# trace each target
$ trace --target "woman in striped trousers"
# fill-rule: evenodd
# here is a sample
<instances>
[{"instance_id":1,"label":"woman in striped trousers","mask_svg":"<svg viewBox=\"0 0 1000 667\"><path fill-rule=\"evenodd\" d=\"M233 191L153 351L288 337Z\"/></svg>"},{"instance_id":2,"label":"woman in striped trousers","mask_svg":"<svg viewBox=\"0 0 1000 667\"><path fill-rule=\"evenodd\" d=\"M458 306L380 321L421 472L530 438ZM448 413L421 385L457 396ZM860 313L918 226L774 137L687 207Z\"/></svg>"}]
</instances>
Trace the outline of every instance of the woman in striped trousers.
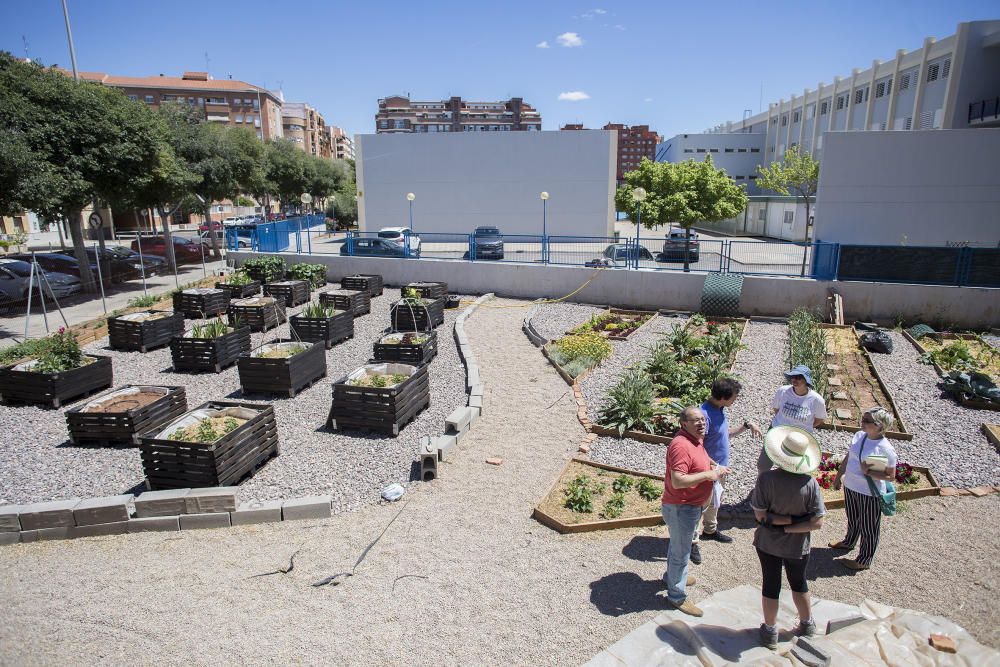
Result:
<instances>
[{"instance_id":1,"label":"woman in striped trousers","mask_svg":"<svg viewBox=\"0 0 1000 667\"><path fill-rule=\"evenodd\" d=\"M893 427L894 418L887 410L879 407L866 411L861 420L862 430L855 434L848 454L840 465L833 487L838 490L843 486L848 524L846 537L839 542L830 543L830 548L852 550L860 539L860 548L856 560L842 559L841 563L850 570L867 570L871 565L879 542L881 518L880 498L873 495L866 476L872 479L879 494L886 491L886 481L894 481L897 458L895 450L885 437L885 432ZM884 468L879 464L869 464L868 459L874 456L882 459Z\"/></svg>"}]
</instances>

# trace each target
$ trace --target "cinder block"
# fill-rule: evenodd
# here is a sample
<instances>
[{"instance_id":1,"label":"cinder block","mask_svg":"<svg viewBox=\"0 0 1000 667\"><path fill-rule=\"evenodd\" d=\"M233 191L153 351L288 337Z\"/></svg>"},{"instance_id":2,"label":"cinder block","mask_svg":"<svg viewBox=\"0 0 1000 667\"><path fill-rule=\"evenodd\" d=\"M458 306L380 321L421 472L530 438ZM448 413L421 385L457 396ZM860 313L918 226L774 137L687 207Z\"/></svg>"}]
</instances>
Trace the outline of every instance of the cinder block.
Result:
<instances>
[{"instance_id":1,"label":"cinder block","mask_svg":"<svg viewBox=\"0 0 1000 667\"><path fill-rule=\"evenodd\" d=\"M38 530L28 530L26 531L21 531L19 534L21 543L29 543L38 541Z\"/></svg>"},{"instance_id":2,"label":"cinder block","mask_svg":"<svg viewBox=\"0 0 1000 667\"><path fill-rule=\"evenodd\" d=\"M801 662L808 667L829 667L832 657L808 638L800 636L795 638L791 650L791 654Z\"/></svg>"},{"instance_id":3,"label":"cinder block","mask_svg":"<svg viewBox=\"0 0 1000 667\"><path fill-rule=\"evenodd\" d=\"M278 500L272 501L255 501L244 503L240 506L238 510L230 514L231 522L232 526L248 525L272 522L280 522L282 519L282 501Z\"/></svg>"},{"instance_id":4,"label":"cinder block","mask_svg":"<svg viewBox=\"0 0 1000 667\"><path fill-rule=\"evenodd\" d=\"M329 495L322 495L288 500L283 503L282 508L282 520L318 519L323 518L327 518L331 516L331 499Z\"/></svg>"},{"instance_id":5,"label":"cinder block","mask_svg":"<svg viewBox=\"0 0 1000 667\"><path fill-rule=\"evenodd\" d=\"M230 512L211 512L209 513L187 514L180 516L180 526L181 530L203 529L214 528L227 528L231 526Z\"/></svg>"},{"instance_id":6,"label":"cinder block","mask_svg":"<svg viewBox=\"0 0 1000 667\"><path fill-rule=\"evenodd\" d=\"M446 419L446 433L456 433L465 429L469 426L472 417L471 410L467 407L463 406L453 411Z\"/></svg>"},{"instance_id":7,"label":"cinder block","mask_svg":"<svg viewBox=\"0 0 1000 667\"><path fill-rule=\"evenodd\" d=\"M7 545L19 543L21 542L21 537L20 532L0 532L0 545Z\"/></svg>"},{"instance_id":8,"label":"cinder block","mask_svg":"<svg viewBox=\"0 0 1000 667\"><path fill-rule=\"evenodd\" d=\"M466 426L463 430L453 433L446 434L454 437L456 441L456 444L460 444L465 437L471 430L471 419L470 424Z\"/></svg>"},{"instance_id":9,"label":"cinder block","mask_svg":"<svg viewBox=\"0 0 1000 667\"><path fill-rule=\"evenodd\" d=\"M191 489L184 498L186 514L223 513L227 513L237 510L237 487L210 487Z\"/></svg>"},{"instance_id":10,"label":"cinder block","mask_svg":"<svg viewBox=\"0 0 1000 667\"><path fill-rule=\"evenodd\" d=\"M419 454L428 454L433 453L436 451L432 444L432 439L430 435L425 435L420 437L419 444Z\"/></svg>"},{"instance_id":11,"label":"cinder block","mask_svg":"<svg viewBox=\"0 0 1000 667\"><path fill-rule=\"evenodd\" d=\"M468 389L480 383L480 373L478 365L470 362L467 367L466 377L467 375L466 385Z\"/></svg>"},{"instance_id":12,"label":"cinder block","mask_svg":"<svg viewBox=\"0 0 1000 667\"><path fill-rule=\"evenodd\" d=\"M74 527L70 526L62 526L64 527L43 528L37 529L38 541L61 540L71 538L71 532Z\"/></svg>"},{"instance_id":13,"label":"cinder block","mask_svg":"<svg viewBox=\"0 0 1000 667\"><path fill-rule=\"evenodd\" d=\"M467 345L460 345L459 348L460 354L462 358L467 361L472 357L473 357L473 353L470 346L466 344Z\"/></svg>"},{"instance_id":14,"label":"cinder block","mask_svg":"<svg viewBox=\"0 0 1000 667\"><path fill-rule=\"evenodd\" d=\"M483 396L484 394L484 385L481 383L471 385L469 392L470 395Z\"/></svg>"},{"instance_id":15,"label":"cinder block","mask_svg":"<svg viewBox=\"0 0 1000 667\"><path fill-rule=\"evenodd\" d=\"M22 508L18 505L5 505L0 507L0 533L9 532L19 532L21 529L19 518L19 513Z\"/></svg>"},{"instance_id":16,"label":"cinder block","mask_svg":"<svg viewBox=\"0 0 1000 667\"><path fill-rule=\"evenodd\" d=\"M472 410L472 417L470 427L476 423L479 419L481 415L481 409L478 407L474 407L470 405L470 410Z\"/></svg>"},{"instance_id":17,"label":"cinder block","mask_svg":"<svg viewBox=\"0 0 1000 667\"><path fill-rule=\"evenodd\" d=\"M143 493L135 499L136 517L141 518L174 516L184 513L186 508L185 496L190 492L190 488L153 491Z\"/></svg>"},{"instance_id":18,"label":"cinder block","mask_svg":"<svg viewBox=\"0 0 1000 667\"><path fill-rule=\"evenodd\" d=\"M113 535L119 535L128 533L129 523L128 519L123 521L111 522L89 525L79 526L71 529L70 536L74 538Z\"/></svg>"},{"instance_id":19,"label":"cinder block","mask_svg":"<svg viewBox=\"0 0 1000 667\"><path fill-rule=\"evenodd\" d=\"M450 459L451 452L457 445L457 440L455 436L450 434L436 437L434 440L433 445L439 461L444 461Z\"/></svg>"},{"instance_id":20,"label":"cinder block","mask_svg":"<svg viewBox=\"0 0 1000 667\"><path fill-rule=\"evenodd\" d=\"M421 480L426 482L437 478L438 474L438 456L436 451L434 452L420 455L421 468L420 477Z\"/></svg>"},{"instance_id":21,"label":"cinder block","mask_svg":"<svg viewBox=\"0 0 1000 667\"><path fill-rule=\"evenodd\" d=\"M127 504L134 499L134 494L125 494L116 496L87 499L80 502L73 510L74 519L77 526L87 526L110 523L127 522L130 517Z\"/></svg>"},{"instance_id":22,"label":"cinder block","mask_svg":"<svg viewBox=\"0 0 1000 667\"><path fill-rule=\"evenodd\" d=\"M480 415L482 415L483 407L483 397L480 395L470 395L468 405L470 408L474 408L478 410Z\"/></svg>"},{"instance_id":23,"label":"cinder block","mask_svg":"<svg viewBox=\"0 0 1000 667\"><path fill-rule=\"evenodd\" d=\"M866 620L862 615L852 615L851 616L843 617L836 619L829 620L826 627L826 634L830 634L841 629Z\"/></svg>"},{"instance_id":24,"label":"cinder block","mask_svg":"<svg viewBox=\"0 0 1000 667\"><path fill-rule=\"evenodd\" d=\"M128 521L128 533L135 533L169 531L180 531L179 515L161 516L134 518Z\"/></svg>"},{"instance_id":25,"label":"cinder block","mask_svg":"<svg viewBox=\"0 0 1000 667\"><path fill-rule=\"evenodd\" d=\"M19 513L20 525L23 530L33 530L53 528L70 527L75 525L73 510L80 501L79 499L73 499L32 504L22 507Z\"/></svg>"}]
</instances>

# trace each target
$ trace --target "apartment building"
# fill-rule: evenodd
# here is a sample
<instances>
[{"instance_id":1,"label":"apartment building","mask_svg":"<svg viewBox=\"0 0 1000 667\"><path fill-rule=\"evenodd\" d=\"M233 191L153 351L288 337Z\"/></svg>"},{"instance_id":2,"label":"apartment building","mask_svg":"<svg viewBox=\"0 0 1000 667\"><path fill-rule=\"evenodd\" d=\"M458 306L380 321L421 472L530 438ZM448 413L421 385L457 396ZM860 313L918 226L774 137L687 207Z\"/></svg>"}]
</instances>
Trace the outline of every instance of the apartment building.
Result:
<instances>
[{"instance_id":1,"label":"apartment building","mask_svg":"<svg viewBox=\"0 0 1000 667\"><path fill-rule=\"evenodd\" d=\"M282 136L282 100L280 95L249 83L230 79L216 80L206 72L184 72L180 78L162 75L145 77L126 77L97 72L80 72L80 77L85 80L120 89L133 100L141 101L154 108L165 102L177 102L195 106L203 110L207 121L223 123L234 126L254 128L261 139L270 139Z\"/></svg>"},{"instance_id":2,"label":"apartment building","mask_svg":"<svg viewBox=\"0 0 1000 667\"><path fill-rule=\"evenodd\" d=\"M395 95L378 100L378 111L375 117L376 133L476 132L503 131L541 131L543 122L538 111L518 97L496 102L484 102L466 101L459 97L452 97L447 100L435 101L411 101L409 96Z\"/></svg>"},{"instance_id":3,"label":"apartment building","mask_svg":"<svg viewBox=\"0 0 1000 667\"><path fill-rule=\"evenodd\" d=\"M355 159L355 154L354 141L343 129L336 126L328 126L327 128L330 135L331 144L332 144L335 158L340 159Z\"/></svg>"},{"instance_id":4,"label":"apartment building","mask_svg":"<svg viewBox=\"0 0 1000 667\"><path fill-rule=\"evenodd\" d=\"M617 137L617 158L616 181L620 187L624 178L624 174L637 168L643 157L654 161L657 145L662 139L655 131L651 131L648 125L641 125L629 126L624 124L608 123L600 129L615 132ZM581 124L567 124L559 129L565 131L575 131L588 129Z\"/></svg>"},{"instance_id":5,"label":"apartment building","mask_svg":"<svg viewBox=\"0 0 1000 667\"><path fill-rule=\"evenodd\" d=\"M285 102L282 107L282 130L285 138L298 145L308 154L323 158L330 159L334 156L332 141L323 117L319 112L308 104L303 102Z\"/></svg>"}]
</instances>

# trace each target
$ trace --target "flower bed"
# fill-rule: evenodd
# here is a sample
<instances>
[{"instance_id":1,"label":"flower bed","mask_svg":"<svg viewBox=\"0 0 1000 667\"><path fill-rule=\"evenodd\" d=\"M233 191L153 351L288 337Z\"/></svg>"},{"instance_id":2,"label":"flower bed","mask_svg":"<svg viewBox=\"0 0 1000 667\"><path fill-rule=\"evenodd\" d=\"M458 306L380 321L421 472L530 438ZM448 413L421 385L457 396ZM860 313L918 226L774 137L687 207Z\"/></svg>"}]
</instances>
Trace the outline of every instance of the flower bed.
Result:
<instances>
[{"instance_id":1,"label":"flower bed","mask_svg":"<svg viewBox=\"0 0 1000 667\"><path fill-rule=\"evenodd\" d=\"M652 312L615 309L611 309L607 312L592 316L590 320L566 333L570 335L589 332L597 333L602 336L614 340L625 340L647 323L651 321L656 314Z\"/></svg>"},{"instance_id":2,"label":"flower bed","mask_svg":"<svg viewBox=\"0 0 1000 667\"><path fill-rule=\"evenodd\" d=\"M341 289L353 291L360 291L367 292L371 298L383 295L384 288L383 277L378 274L355 274L350 276L346 276L341 280L340 285Z\"/></svg>"},{"instance_id":3,"label":"flower bed","mask_svg":"<svg viewBox=\"0 0 1000 667\"><path fill-rule=\"evenodd\" d=\"M415 293L414 296L429 300L434 300L447 297L448 287L447 283L441 282L411 282L404 286L403 291L405 297L407 290L411 290Z\"/></svg>"},{"instance_id":4,"label":"flower bed","mask_svg":"<svg viewBox=\"0 0 1000 667\"><path fill-rule=\"evenodd\" d=\"M367 291L340 289L335 289L320 293L319 297L319 301L322 305L349 312L355 317L370 313L371 307L371 297Z\"/></svg>"},{"instance_id":5,"label":"flower bed","mask_svg":"<svg viewBox=\"0 0 1000 667\"><path fill-rule=\"evenodd\" d=\"M430 404L428 364L417 366L394 363L371 363L360 368L336 382L332 387L333 398L327 422L328 427L335 430L354 429L386 433L395 437L404 426L415 418L418 413Z\"/></svg>"},{"instance_id":6,"label":"flower bed","mask_svg":"<svg viewBox=\"0 0 1000 667\"><path fill-rule=\"evenodd\" d=\"M59 332L49 337L47 347L34 359L28 359L0 368L0 400L7 402L35 403L58 408L71 399L110 387L114 383L111 358L95 355L84 355L74 334L60 327Z\"/></svg>"},{"instance_id":7,"label":"flower bed","mask_svg":"<svg viewBox=\"0 0 1000 667\"><path fill-rule=\"evenodd\" d=\"M943 379L942 388L964 406L976 409L1000 410L1000 397L993 397L990 393L997 394L990 388L1000 380L1000 352L976 334L939 333L926 335L917 340L905 330L903 334L921 354L921 361L931 364Z\"/></svg>"},{"instance_id":8,"label":"flower bed","mask_svg":"<svg viewBox=\"0 0 1000 667\"><path fill-rule=\"evenodd\" d=\"M187 410L185 387L168 386L127 385L95 398L84 405L67 411L66 418L70 441L76 445L94 446L99 445L138 445L139 435L179 416Z\"/></svg>"},{"instance_id":9,"label":"flower bed","mask_svg":"<svg viewBox=\"0 0 1000 667\"><path fill-rule=\"evenodd\" d=\"M263 256L249 259L243 262L240 267L241 270L246 272L250 278L264 284L273 282L284 278L286 271L286 266L283 258L274 256Z\"/></svg>"},{"instance_id":10,"label":"flower bed","mask_svg":"<svg viewBox=\"0 0 1000 667\"><path fill-rule=\"evenodd\" d=\"M243 325L247 326L253 331L265 331L278 326L286 320L284 302L275 298L267 296L255 297L240 299L231 302L228 311L228 319L230 327L235 327Z\"/></svg>"},{"instance_id":11,"label":"flower bed","mask_svg":"<svg viewBox=\"0 0 1000 667\"><path fill-rule=\"evenodd\" d=\"M390 326L396 331L429 331L444 323L444 298L431 299L422 297L405 297L391 306L390 313Z\"/></svg>"},{"instance_id":12,"label":"flower bed","mask_svg":"<svg viewBox=\"0 0 1000 667\"><path fill-rule=\"evenodd\" d=\"M354 313L346 310L338 310L330 306L326 306L321 303L310 304L304 308L302 312L290 318L291 330L299 340L310 342L323 341L327 350L337 343L354 337Z\"/></svg>"},{"instance_id":13,"label":"flower bed","mask_svg":"<svg viewBox=\"0 0 1000 667\"><path fill-rule=\"evenodd\" d=\"M576 533L632 527L658 526L662 524L661 501L663 490L663 480L660 476L597 463L578 458L569 461L555 482L533 512L533 519L561 533Z\"/></svg>"},{"instance_id":14,"label":"flower bed","mask_svg":"<svg viewBox=\"0 0 1000 667\"><path fill-rule=\"evenodd\" d=\"M268 283L264 285L264 294L282 300L287 308L291 308L309 301L311 293L311 288L308 281L300 280L287 280L276 282Z\"/></svg>"},{"instance_id":15,"label":"flower bed","mask_svg":"<svg viewBox=\"0 0 1000 667\"><path fill-rule=\"evenodd\" d=\"M546 344L542 349L544 355L556 369L564 380L571 386L575 383L582 382L588 373L612 353L611 345L599 334L591 332L564 336L557 341Z\"/></svg>"},{"instance_id":16,"label":"flower bed","mask_svg":"<svg viewBox=\"0 0 1000 667\"><path fill-rule=\"evenodd\" d=\"M251 297L260 293L262 284L260 281L251 279L247 273L241 270L238 270L229 275L225 282L216 282L214 286L218 289L223 289L228 292L230 300Z\"/></svg>"},{"instance_id":17,"label":"flower bed","mask_svg":"<svg viewBox=\"0 0 1000 667\"><path fill-rule=\"evenodd\" d=\"M146 352L159 346L168 344L172 337L182 332L184 327L184 317L182 313L162 311L146 311L107 318L107 322L110 348L118 350Z\"/></svg>"},{"instance_id":18,"label":"flower bed","mask_svg":"<svg viewBox=\"0 0 1000 667\"><path fill-rule=\"evenodd\" d=\"M417 365L430 362L437 353L437 334L434 330L427 332L394 332L381 337L373 346L374 359L378 361L386 361Z\"/></svg>"},{"instance_id":19,"label":"flower bed","mask_svg":"<svg viewBox=\"0 0 1000 667\"><path fill-rule=\"evenodd\" d=\"M210 288L195 288L181 291L173 294L173 308L175 312L183 313L186 318L193 319L206 318L215 316L225 313L229 304L229 292L226 290Z\"/></svg>"},{"instance_id":20,"label":"flower bed","mask_svg":"<svg viewBox=\"0 0 1000 667\"><path fill-rule=\"evenodd\" d=\"M897 500L906 500L929 496L940 495L940 489L938 484L930 470L924 467L910 465L903 462L898 462L897 466L895 483ZM842 460L827 452L823 452L820 467L812 473L821 487L825 506L829 509L844 508L844 495L843 490L834 490L833 485L836 473Z\"/></svg>"},{"instance_id":21,"label":"flower bed","mask_svg":"<svg viewBox=\"0 0 1000 667\"><path fill-rule=\"evenodd\" d=\"M327 265L319 263L314 264L306 263L297 263L290 266L287 273L288 277L298 280L305 280L311 285L312 289L317 289L327 284Z\"/></svg>"},{"instance_id":22,"label":"flower bed","mask_svg":"<svg viewBox=\"0 0 1000 667\"><path fill-rule=\"evenodd\" d=\"M182 336L175 336L170 343L172 363L175 371L213 372L218 374L224 368L236 362L240 355L251 350L250 327L231 328L220 319L204 325L196 325Z\"/></svg>"},{"instance_id":23,"label":"flower bed","mask_svg":"<svg viewBox=\"0 0 1000 667\"><path fill-rule=\"evenodd\" d=\"M327 369L325 353L325 346L318 343L306 343L295 341L282 340L266 344L246 355L241 356L238 361L238 372L243 393L286 393L290 399L299 391L326 375Z\"/></svg>"}]
</instances>

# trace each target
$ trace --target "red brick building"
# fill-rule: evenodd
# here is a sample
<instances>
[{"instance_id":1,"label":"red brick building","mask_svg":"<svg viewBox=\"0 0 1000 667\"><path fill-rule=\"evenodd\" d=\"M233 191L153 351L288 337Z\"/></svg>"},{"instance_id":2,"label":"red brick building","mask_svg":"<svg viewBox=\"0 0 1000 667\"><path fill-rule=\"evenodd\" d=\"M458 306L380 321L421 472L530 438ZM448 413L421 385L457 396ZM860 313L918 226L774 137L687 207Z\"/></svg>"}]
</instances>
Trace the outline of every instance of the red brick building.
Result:
<instances>
[{"instance_id":1,"label":"red brick building","mask_svg":"<svg viewBox=\"0 0 1000 667\"><path fill-rule=\"evenodd\" d=\"M600 129L615 131L617 135L618 155L616 175L616 179L619 185L622 183L624 173L636 169L644 156L651 161L655 160L655 149L661 138L656 132L650 130L648 125L629 126L622 124L608 123ZM587 129L581 124L568 124L563 126L561 130L573 131Z\"/></svg>"}]
</instances>

